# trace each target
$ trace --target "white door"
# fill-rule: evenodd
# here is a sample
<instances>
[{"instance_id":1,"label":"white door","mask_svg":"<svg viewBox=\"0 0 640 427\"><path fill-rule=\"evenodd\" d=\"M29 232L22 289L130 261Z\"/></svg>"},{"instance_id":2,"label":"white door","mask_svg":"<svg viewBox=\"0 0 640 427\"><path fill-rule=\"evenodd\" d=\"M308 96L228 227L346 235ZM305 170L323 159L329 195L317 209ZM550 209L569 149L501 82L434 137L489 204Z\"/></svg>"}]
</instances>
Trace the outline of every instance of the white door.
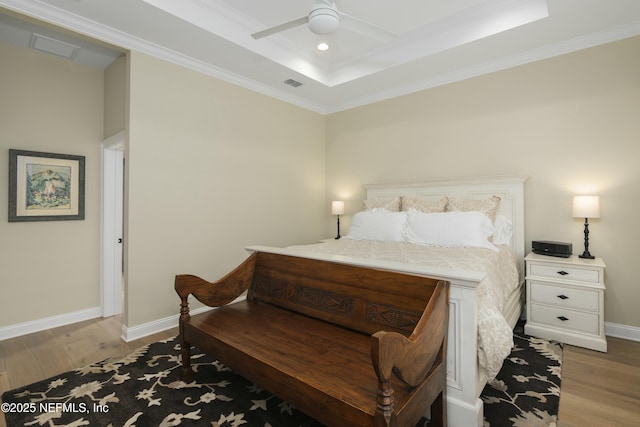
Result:
<instances>
[{"instance_id":1,"label":"white door","mask_svg":"<svg viewBox=\"0 0 640 427\"><path fill-rule=\"evenodd\" d=\"M122 313L123 309L123 278L124 274L123 257L123 247L124 243L123 226L124 138L124 133L120 133L103 142L102 207L102 303L103 318Z\"/></svg>"}]
</instances>

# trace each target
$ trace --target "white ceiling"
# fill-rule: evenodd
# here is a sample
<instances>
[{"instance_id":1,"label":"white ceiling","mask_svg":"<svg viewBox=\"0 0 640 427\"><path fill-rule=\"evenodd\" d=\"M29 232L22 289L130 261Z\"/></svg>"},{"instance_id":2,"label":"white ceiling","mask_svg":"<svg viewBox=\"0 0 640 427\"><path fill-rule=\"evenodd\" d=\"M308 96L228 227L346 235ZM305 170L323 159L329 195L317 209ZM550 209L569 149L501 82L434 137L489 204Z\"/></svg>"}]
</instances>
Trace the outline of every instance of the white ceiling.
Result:
<instances>
[{"instance_id":1,"label":"white ceiling","mask_svg":"<svg viewBox=\"0 0 640 427\"><path fill-rule=\"evenodd\" d=\"M75 60L103 68L119 55L118 48L136 50L174 62L321 113L329 113L503 69L640 34L640 0L335 0L338 10L396 35L391 41L382 41L352 30L346 18L335 33L325 36L316 35L303 25L257 40L250 34L307 15L315 0L0 0L0 5L10 10L113 45L117 49L107 50L102 44L92 49L84 38L73 38L66 32L22 26L13 17L0 15L0 39L21 45L31 40L33 31L76 47ZM289 78L303 84L296 88L283 84ZM315 48L321 40L331 47L323 52Z\"/></svg>"}]
</instances>

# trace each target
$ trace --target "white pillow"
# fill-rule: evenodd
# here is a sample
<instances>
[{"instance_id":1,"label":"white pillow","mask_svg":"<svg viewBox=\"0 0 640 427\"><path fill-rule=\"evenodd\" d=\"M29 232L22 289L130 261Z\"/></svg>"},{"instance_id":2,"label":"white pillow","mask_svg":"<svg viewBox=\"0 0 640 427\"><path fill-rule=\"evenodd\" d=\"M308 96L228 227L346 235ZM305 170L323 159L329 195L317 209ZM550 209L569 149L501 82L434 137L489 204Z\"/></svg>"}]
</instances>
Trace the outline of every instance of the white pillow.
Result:
<instances>
[{"instance_id":1,"label":"white pillow","mask_svg":"<svg viewBox=\"0 0 640 427\"><path fill-rule=\"evenodd\" d=\"M357 240L369 240L387 242L399 242L404 241L404 232L407 216L407 212L392 212L385 209L374 209L366 211L362 211L355 214L352 219L348 234L345 238Z\"/></svg>"},{"instance_id":2,"label":"white pillow","mask_svg":"<svg viewBox=\"0 0 640 427\"><path fill-rule=\"evenodd\" d=\"M499 251L488 239L494 232L494 227L491 220L485 215L477 211L459 212L461 211L438 213L425 213L412 209L408 213L406 229L406 237L408 242L424 245L451 247L479 247Z\"/></svg>"},{"instance_id":3,"label":"white pillow","mask_svg":"<svg viewBox=\"0 0 640 427\"><path fill-rule=\"evenodd\" d=\"M512 222L508 218L503 215L498 215L496 219L494 224L495 230L492 240L495 245L510 245L512 237L513 231Z\"/></svg>"}]
</instances>

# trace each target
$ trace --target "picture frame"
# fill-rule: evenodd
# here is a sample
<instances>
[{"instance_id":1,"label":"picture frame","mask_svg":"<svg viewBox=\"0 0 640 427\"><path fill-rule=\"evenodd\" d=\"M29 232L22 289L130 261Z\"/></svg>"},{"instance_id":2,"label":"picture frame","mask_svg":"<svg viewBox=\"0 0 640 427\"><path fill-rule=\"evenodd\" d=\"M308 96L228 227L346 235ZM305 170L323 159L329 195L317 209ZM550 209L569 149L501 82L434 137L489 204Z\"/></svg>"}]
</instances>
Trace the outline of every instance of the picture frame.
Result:
<instances>
[{"instance_id":1,"label":"picture frame","mask_svg":"<svg viewBox=\"0 0 640 427\"><path fill-rule=\"evenodd\" d=\"M83 220L85 213L85 157L83 156L9 149L9 222Z\"/></svg>"}]
</instances>

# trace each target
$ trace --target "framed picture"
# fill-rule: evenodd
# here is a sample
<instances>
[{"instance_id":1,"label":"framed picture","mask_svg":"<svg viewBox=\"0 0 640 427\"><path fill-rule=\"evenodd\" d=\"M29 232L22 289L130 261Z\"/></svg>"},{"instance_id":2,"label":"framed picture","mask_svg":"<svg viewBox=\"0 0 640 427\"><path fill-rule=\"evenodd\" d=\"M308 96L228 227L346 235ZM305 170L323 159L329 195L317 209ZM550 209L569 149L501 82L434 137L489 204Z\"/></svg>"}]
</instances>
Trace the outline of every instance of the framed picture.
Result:
<instances>
[{"instance_id":1,"label":"framed picture","mask_svg":"<svg viewBox=\"0 0 640 427\"><path fill-rule=\"evenodd\" d=\"M80 156L28 151L9 149L9 222L71 220L84 220L85 164L85 156Z\"/></svg>"}]
</instances>

